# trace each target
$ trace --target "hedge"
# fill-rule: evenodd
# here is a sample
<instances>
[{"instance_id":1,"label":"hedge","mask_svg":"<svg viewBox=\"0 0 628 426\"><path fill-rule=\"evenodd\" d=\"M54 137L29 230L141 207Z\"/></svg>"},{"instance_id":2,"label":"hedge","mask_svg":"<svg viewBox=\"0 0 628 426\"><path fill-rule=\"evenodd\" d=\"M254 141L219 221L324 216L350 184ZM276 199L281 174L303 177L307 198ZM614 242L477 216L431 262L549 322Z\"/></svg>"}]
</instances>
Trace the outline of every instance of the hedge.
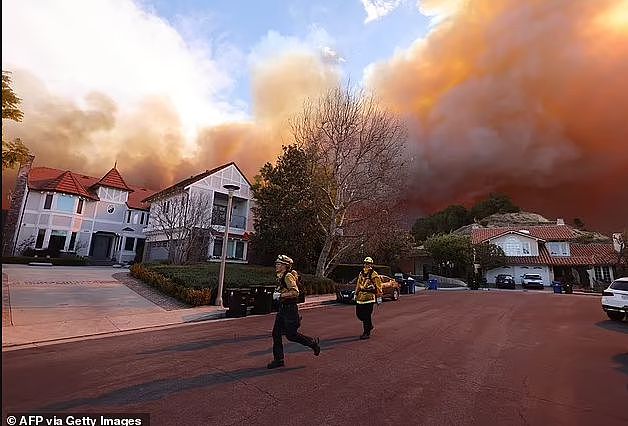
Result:
<instances>
[{"instance_id":1,"label":"hedge","mask_svg":"<svg viewBox=\"0 0 628 426\"><path fill-rule=\"evenodd\" d=\"M57 258L35 257L30 257L20 256L18 257L2 257L1 260L2 264L28 264L32 262L47 263L51 263L55 266L84 266L89 265L88 259L77 257Z\"/></svg>"},{"instance_id":2,"label":"hedge","mask_svg":"<svg viewBox=\"0 0 628 426\"><path fill-rule=\"evenodd\" d=\"M146 267L168 278L174 282L187 287L198 288L212 288L216 289L218 284L219 264L202 264L198 265L176 266L172 265L151 265ZM223 288L249 287L253 285L275 285L277 281L274 267L269 267L235 264L228 264L226 269ZM327 278L320 278L307 274L301 274L302 282L306 295L334 293L334 282Z\"/></svg>"},{"instance_id":3,"label":"hedge","mask_svg":"<svg viewBox=\"0 0 628 426\"><path fill-rule=\"evenodd\" d=\"M218 283L219 265L215 264L189 265L183 266L148 264L136 264L131 267L131 275L173 297L192 305L210 304L215 302ZM223 288L229 288L248 287L254 285L276 285L276 277L274 268L246 265L227 264ZM334 293L335 284L332 280L325 278L319 278L306 274L302 274L302 283L306 295Z\"/></svg>"},{"instance_id":4,"label":"hedge","mask_svg":"<svg viewBox=\"0 0 628 426\"><path fill-rule=\"evenodd\" d=\"M141 264L135 264L130 267L130 272L132 276L146 283L159 290L163 293L193 306L208 305L215 303L216 291L216 287L200 288L189 287L176 282L155 271L148 268Z\"/></svg>"}]
</instances>

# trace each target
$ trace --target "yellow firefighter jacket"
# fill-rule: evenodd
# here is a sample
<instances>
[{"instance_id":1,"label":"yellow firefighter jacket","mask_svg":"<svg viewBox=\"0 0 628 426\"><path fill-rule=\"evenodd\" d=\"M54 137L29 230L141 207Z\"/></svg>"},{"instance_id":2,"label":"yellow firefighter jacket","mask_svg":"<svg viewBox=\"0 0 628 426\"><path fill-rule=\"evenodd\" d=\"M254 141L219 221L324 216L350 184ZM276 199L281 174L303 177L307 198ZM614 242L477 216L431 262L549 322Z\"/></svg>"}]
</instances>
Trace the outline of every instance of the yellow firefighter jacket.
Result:
<instances>
[{"instance_id":1,"label":"yellow firefighter jacket","mask_svg":"<svg viewBox=\"0 0 628 426\"><path fill-rule=\"evenodd\" d=\"M357 304L376 303L376 297L382 297L382 284L381 279L377 273L377 272L371 269L365 275L364 271L361 271L358 277L355 290Z\"/></svg>"},{"instance_id":2,"label":"yellow firefighter jacket","mask_svg":"<svg viewBox=\"0 0 628 426\"><path fill-rule=\"evenodd\" d=\"M278 284L278 288L277 290L280 294L280 302L297 302L299 294L298 284L297 286L298 275L296 271L293 270L286 273L277 273Z\"/></svg>"}]
</instances>

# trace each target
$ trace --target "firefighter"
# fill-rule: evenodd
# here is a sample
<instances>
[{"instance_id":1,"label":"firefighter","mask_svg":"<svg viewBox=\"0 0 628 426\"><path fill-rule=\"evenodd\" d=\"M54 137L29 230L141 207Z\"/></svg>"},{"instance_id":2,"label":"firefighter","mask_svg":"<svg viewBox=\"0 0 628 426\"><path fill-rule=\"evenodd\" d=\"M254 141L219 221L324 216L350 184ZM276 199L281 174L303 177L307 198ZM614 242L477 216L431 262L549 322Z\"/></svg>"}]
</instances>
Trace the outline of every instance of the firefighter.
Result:
<instances>
[{"instance_id":1,"label":"firefighter","mask_svg":"<svg viewBox=\"0 0 628 426\"><path fill-rule=\"evenodd\" d=\"M360 273L357 280L355 291L356 313L357 318L363 323L363 333L360 337L362 340L370 338L370 334L373 329L372 317L373 309L375 302L379 305L382 301L382 286L381 279L377 273L373 268L373 259L367 256L364 260L363 270Z\"/></svg>"},{"instance_id":2,"label":"firefighter","mask_svg":"<svg viewBox=\"0 0 628 426\"><path fill-rule=\"evenodd\" d=\"M275 263L278 282L278 287L275 294L278 301L278 310L272 332L273 342L273 353L274 359L266 366L270 369L284 366L284 357L282 339L282 335L286 334L287 340L299 343L312 349L315 356L319 356L321 349L319 344L320 339L306 336L298 332L300 325L300 317L297 304L299 293L297 282L298 278L297 272L292 269L293 261L291 258L285 255L279 255Z\"/></svg>"}]
</instances>

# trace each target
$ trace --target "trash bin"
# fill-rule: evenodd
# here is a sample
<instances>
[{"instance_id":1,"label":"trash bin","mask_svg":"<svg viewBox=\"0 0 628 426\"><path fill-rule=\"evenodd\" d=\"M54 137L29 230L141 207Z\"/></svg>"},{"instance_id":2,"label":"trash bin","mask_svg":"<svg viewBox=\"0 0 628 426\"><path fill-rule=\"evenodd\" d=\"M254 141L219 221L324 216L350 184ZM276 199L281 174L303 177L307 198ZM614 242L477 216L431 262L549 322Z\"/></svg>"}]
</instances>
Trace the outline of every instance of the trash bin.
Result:
<instances>
[{"instance_id":1,"label":"trash bin","mask_svg":"<svg viewBox=\"0 0 628 426\"><path fill-rule=\"evenodd\" d=\"M249 299L247 302L249 307L254 307L255 305L255 301L262 290L262 286L260 285L253 285L248 287L249 289Z\"/></svg>"},{"instance_id":2,"label":"trash bin","mask_svg":"<svg viewBox=\"0 0 628 426\"><path fill-rule=\"evenodd\" d=\"M272 312L274 286L253 286L256 288L250 287L253 294L253 308L251 313L259 315L268 314Z\"/></svg>"},{"instance_id":3,"label":"trash bin","mask_svg":"<svg viewBox=\"0 0 628 426\"><path fill-rule=\"evenodd\" d=\"M566 294L573 294L573 284L569 283L565 283L562 287L563 287L563 292Z\"/></svg>"},{"instance_id":4,"label":"trash bin","mask_svg":"<svg viewBox=\"0 0 628 426\"><path fill-rule=\"evenodd\" d=\"M401 282L400 291L401 294L408 294L409 292L408 284L406 280L405 280Z\"/></svg>"},{"instance_id":5,"label":"trash bin","mask_svg":"<svg viewBox=\"0 0 628 426\"><path fill-rule=\"evenodd\" d=\"M558 294L562 293L562 286L560 282L558 281L553 281L552 284L553 289L554 293Z\"/></svg>"},{"instance_id":6,"label":"trash bin","mask_svg":"<svg viewBox=\"0 0 628 426\"><path fill-rule=\"evenodd\" d=\"M413 294L415 293L415 289L416 283L414 279L410 278L406 280L408 287L408 294Z\"/></svg>"},{"instance_id":7,"label":"trash bin","mask_svg":"<svg viewBox=\"0 0 628 426\"><path fill-rule=\"evenodd\" d=\"M431 290L437 290L438 288L438 280L436 279L429 279L428 284L428 288Z\"/></svg>"},{"instance_id":8,"label":"trash bin","mask_svg":"<svg viewBox=\"0 0 628 426\"><path fill-rule=\"evenodd\" d=\"M247 315L247 311L250 294L250 290L247 288L229 288L228 291L228 309L226 313L226 317L243 317Z\"/></svg>"}]
</instances>

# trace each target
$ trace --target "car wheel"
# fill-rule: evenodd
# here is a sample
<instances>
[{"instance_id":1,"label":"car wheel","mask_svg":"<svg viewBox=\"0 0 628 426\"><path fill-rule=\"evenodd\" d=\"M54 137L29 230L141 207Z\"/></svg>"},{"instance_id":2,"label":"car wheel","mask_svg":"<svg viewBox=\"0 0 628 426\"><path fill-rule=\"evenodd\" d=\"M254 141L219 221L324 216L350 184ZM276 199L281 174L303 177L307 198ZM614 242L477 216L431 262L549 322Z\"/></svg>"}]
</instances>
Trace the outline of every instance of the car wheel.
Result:
<instances>
[{"instance_id":1,"label":"car wheel","mask_svg":"<svg viewBox=\"0 0 628 426\"><path fill-rule=\"evenodd\" d=\"M610 319L614 321L621 321L624 319L625 315L624 313L620 312L608 311L607 314Z\"/></svg>"},{"instance_id":2,"label":"car wheel","mask_svg":"<svg viewBox=\"0 0 628 426\"><path fill-rule=\"evenodd\" d=\"M399 291L396 289L395 289L392 294L392 300L395 301L399 299Z\"/></svg>"}]
</instances>

